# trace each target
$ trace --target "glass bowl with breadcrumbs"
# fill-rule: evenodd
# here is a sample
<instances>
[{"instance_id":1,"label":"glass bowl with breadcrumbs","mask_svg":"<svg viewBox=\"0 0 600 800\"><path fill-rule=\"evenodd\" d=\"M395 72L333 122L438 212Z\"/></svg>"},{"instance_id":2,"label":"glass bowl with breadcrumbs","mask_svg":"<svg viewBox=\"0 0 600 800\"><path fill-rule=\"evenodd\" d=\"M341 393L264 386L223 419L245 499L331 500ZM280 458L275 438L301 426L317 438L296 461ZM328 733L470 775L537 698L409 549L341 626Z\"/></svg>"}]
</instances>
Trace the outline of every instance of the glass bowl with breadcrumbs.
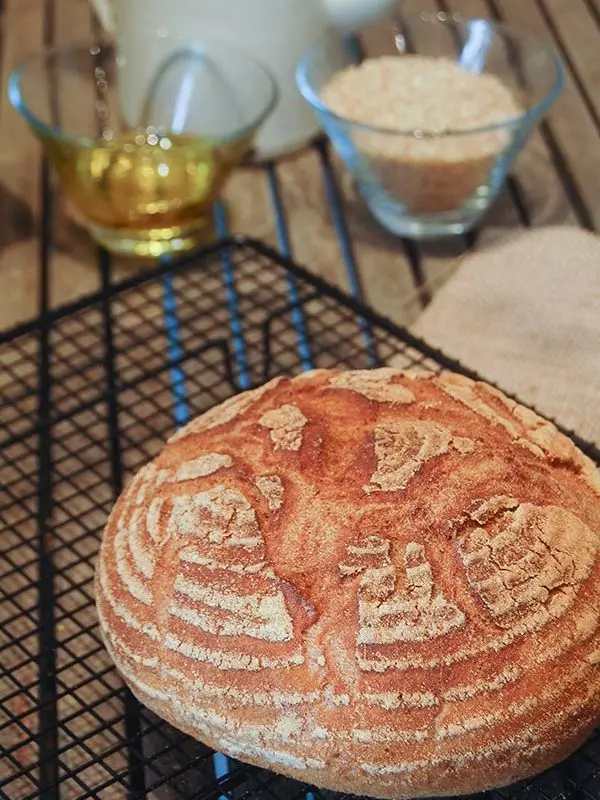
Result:
<instances>
[{"instance_id":1,"label":"glass bowl with breadcrumbs","mask_svg":"<svg viewBox=\"0 0 600 800\"><path fill-rule=\"evenodd\" d=\"M333 146L354 177L358 189L376 219L394 234L421 239L464 233L477 224L502 189L511 166L540 119L559 95L565 78L560 58L550 44L484 19L461 19L450 14L399 17L390 28L367 28L349 40L328 34L303 56L296 71L299 89L316 113Z\"/></svg>"}]
</instances>

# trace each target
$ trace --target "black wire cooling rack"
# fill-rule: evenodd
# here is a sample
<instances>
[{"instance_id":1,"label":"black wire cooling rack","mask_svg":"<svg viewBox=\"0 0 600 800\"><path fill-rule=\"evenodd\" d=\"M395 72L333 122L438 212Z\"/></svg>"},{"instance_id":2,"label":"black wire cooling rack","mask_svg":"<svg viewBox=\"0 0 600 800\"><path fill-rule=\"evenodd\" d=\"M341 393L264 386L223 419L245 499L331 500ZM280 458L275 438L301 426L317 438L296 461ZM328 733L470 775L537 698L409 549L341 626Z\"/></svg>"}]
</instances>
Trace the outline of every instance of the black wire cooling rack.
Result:
<instances>
[{"instance_id":1,"label":"black wire cooling rack","mask_svg":"<svg viewBox=\"0 0 600 800\"><path fill-rule=\"evenodd\" d=\"M332 795L222 757L176 731L141 707L123 686L99 638L93 598L93 567L102 529L111 505L129 475L159 450L164 439L177 426L235 392L260 383L278 373L292 374L313 367L365 368L392 362L397 366L437 370L461 367L259 242L229 239L177 264L165 265L116 285L105 279L102 291L0 336L0 468L0 796L12 800L91 798L151 798L171 800L263 800L326 799ZM596 800L600 795L600 737L596 736L566 763L530 782L486 795L487 800ZM105 278L108 270L106 255L101 257Z\"/></svg>"}]
</instances>

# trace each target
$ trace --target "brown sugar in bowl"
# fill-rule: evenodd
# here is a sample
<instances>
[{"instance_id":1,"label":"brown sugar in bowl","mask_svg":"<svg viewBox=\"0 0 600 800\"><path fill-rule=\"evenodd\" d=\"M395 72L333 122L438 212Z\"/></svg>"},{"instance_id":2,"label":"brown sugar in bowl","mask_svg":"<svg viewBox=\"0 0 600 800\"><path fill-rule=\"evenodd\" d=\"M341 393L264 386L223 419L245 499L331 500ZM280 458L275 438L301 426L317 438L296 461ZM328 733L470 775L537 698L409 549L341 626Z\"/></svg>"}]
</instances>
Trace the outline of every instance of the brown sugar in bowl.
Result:
<instances>
[{"instance_id":1,"label":"brown sugar in bowl","mask_svg":"<svg viewBox=\"0 0 600 800\"><path fill-rule=\"evenodd\" d=\"M495 75L468 71L448 58L411 55L369 58L358 65L349 66L333 76L320 92L322 99L337 116L383 130L357 130L353 134L355 144L385 190L414 213L441 212L455 209L489 183L491 170L501 153L508 147L512 134L510 128L492 127L520 117L525 111L514 91Z\"/></svg>"}]
</instances>

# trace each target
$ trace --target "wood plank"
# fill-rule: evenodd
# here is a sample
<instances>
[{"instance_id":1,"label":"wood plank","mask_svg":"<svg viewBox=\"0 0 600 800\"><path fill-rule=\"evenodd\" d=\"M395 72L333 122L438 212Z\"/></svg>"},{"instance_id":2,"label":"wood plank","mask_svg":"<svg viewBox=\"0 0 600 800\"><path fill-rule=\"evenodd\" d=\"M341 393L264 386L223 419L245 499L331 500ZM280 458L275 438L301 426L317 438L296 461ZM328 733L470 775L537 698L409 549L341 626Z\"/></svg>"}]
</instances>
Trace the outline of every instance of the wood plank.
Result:
<instances>
[{"instance_id":1,"label":"wood plank","mask_svg":"<svg viewBox=\"0 0 600 800\"><path fill-rule=\"evenodd\" d=\"M317 151L311 148L280 161L276 168L286 218L293 257L332 283L346 290L350 289L349 280L325 195L321 163ZM372 218L361 199L356 196L351 177L342 165L336 164L335 172L345 208L346 220L352 231L352 238L366 299L397 320L406 320L402 313L402 298L411 296L415 290L406 262L401 255L397 258L398 240L382 229ZM276 246L278 242L272 201L264 172L256 169L242 169L235 174L226 193L232 230L242 233L250 232Z\"/></svg>"},{"instance_id":2,"label":"wood plank","mask_svg":"<svg viewBox=\"0 0 600 800\"><path fill-rule=\"evenodd\" d=\"M597 57L600 39L600 29L596 20L583 0L540 0L539 7L547 25L552 32L553 37L559 45L563 58L568 61L570 70L575 80L580 95L584 97L588 111L594 119L597 130L600 126L600 98L597 87L600 81L600 61Z\"/></svg>"},{"instance_id":3,"label":"wood plank","mask_svg":"<svg viewBox=\"0 0 600 800\"><path fill-rule=\"evenodd\" d=\"M347 222L351 241L358 260L359 275L364 291L366 301L399 324L409 324L405 312L405 306L409 299L413 297L417 287L414 274L415 264L406 242L388 231L373 217L365 202L357 191L352 177L337 159L335 163L338 184L344 200Z\"/></svg>"},{"instance_id":4,"label":"wood plank","mask_svg":"<svg viewBox=\"0 0 600 800\"><path fill-rule=\"evenodd\" d=\"M589 12L592 16L597 24L600 26L600 0L584 0L584 1Z\"/></svg>"},{"instance_id":5,"label":"wood plank","mask_svg":"<svg viewBox=\"0 0 600 800\"><path fill-rule=\"evenodd\" d=\"M251 235L264 240L275 247L276 243L275 226L270 205L270 199L266 176L262 169L253 166L240 168L234 172L226 188L224 197L227 207L229 222L232 232L242 234L252 233Z\"/></svg>"},{"instance_id":6,"label":"wood plank","mask_svg":"<svg viewBox=\"0 0 600 800\"><path fill-rule=\"evenodd\" d=\"M98 289L100 282L97 265L96 247L82 228L74 220L70 212L68 202L54 180L56 190L53 214L53 238L54 250L52 259L50 297L52 305L57 305L71 300ZM53 40L55 45L60 46L66 43L89 40L93 35L94 26L89 0L52 0L53 10ZM76 112L90 118L94 113L94 101L91 95L87 97L83 93L76 110L71 108L68 112L68 121L76 121Z\"/></svg>"},{"instance_id":7,"label":"wood plank","mask_svg":"<svg viewBox=\"0 0 600 800\"><path fill-rule=\"evenodd\" d=\"M92 32L92 17L89 0L52 0L53 12L53 43L57 45L85 40Z\"/></svg>"},{"instance_id":8,"label":"wood plank","mask_svg":"<svg viewBox=\"0 0 600 800\"><path fill-rule=\"evenodd\" d=\"M577 224L577 219L562 184L557 175L547 145L542 136L539 127L536 127L527 146L517 161L512 171L517 183L515 190L521 193L527 209L529 219L531 226L555 224ZM483 0L446 0L438 3L441 8L468 18L491 18L489 5ZM484 239L491 235L494 239L499 231L489 230L496 227L505 228L520 224L519 216L511 201L513 207L509 217L506 216L507 206L496 208L490 217L489 228L484 228L482 234ZM512 70L507 52L503 53L503 64L509 75Z\"/></svg>"},{"instance_id":9,"label":"wood plank","mask_svg":"<svg viewBox=\"0 0 600 800\"><path fill-rule=\"evenodd\" d=\"M513 193L506 186L496 201L483 218L477 232L476 247L480 248L499 241L506 236L510 236L514 231L521 228L523 223L515 203ZM442 0L428 0L424 3L417 0L406 3L406 13L415 15L423 10L432 15L441 12L452 14L458 14L463 17L485 17L485 9L479 0L446 2ZM439 52L448 57L455 58L458 54L456 38L449 29L443 33L437 33L432 40L439 44L434 52ZM436 264L436 271L432 276L433 285L436 289L448 274L443 264L440 273ZM423 43L427 48L427 42Z\"/></svg>"},{"instance_id":10,"label":"wood plank","mask_svg":"<svg viewBox=\"0 0 600 800\"><path fill-rule=\"evenodd\" d=\"M413 2L399 4L376 24L365 28L361 33L360 39L362 48L366 56L375 57L395 53L395 48L393 31L397 23L405 23L408 50L414 47L417 52L427 52L428 41L424 31L416 32L410 26L410 18L417 13L427 13L434 14L439 10L434 0L413 0ZM462 254L469 247L465 237L448 237L434 242L414 242L398 240L406 260L413 263L413 270L419 271L427 284L437 285L446 271L448 264ZM454 51L450 34L443 31L441 42L447 46L449 55ZM414 307L414 292L409 303ZM441 35L439 30L432 33L434 37Z\"/></svg>"},{"instance_id":11,"label":"wood plank","mask_svg":"<svg viewBox=\"0 0 600 800\"><path fill-rule=\"evenodd\" d=\"M578 91L572 76L567 69L564 92L547 116L547 126L551 136L555 139L575 188L583 201L590 223L596 227L600 227L600 185L596 177L600 172L600 157L599 134ZM515 3L510 0L495 0L502 18L507 24L545 39L551 39L551 35L536 2Z\"/></svg>"},{"instance_id":12,"label":"wood plank","mask_svg":"<svg viewBox=\"0 0 600 800\"><path fill-rule=\"evenodd\" d=\"M549 153L537 127L524 150L513 166L507 185L487 217L478 240L479 247L496 242L525 225L576 223L576 218L569 204L567 195L554 170ZM490 18L490 7L482 0L437 0L440 10L466 18ZM497 65L509 77L513 72L508 51L499 50L495 56ZM519 81L515 75L513 82L517 87Z\"/></svg>"},{"instance_id":13,"label":"wood plank","mask_svg":"<svg viewBox=\"0 0 600 800\"><path fill-rule=\"evenodd\" d=\"M39 204L39 145L18 113L7 101L0 104L0 188L2 213L0 217L0 280L11 290L0 293L0 318L3 327L7 327L21 319L33 316L37 311L38 247L35 237L36 216ZM3 82L25 59L42 48L44 31L43 4L35 0L5 0L2 18L3 32L1 71Z\"/></svg>"},{"instance_id":14,"label":"wood plank","mask_svg":"<svg viewBox=\"0 0 600 800\"><path fill-rule=\"evenodd\" d=\"M282 195L285 206L294 258L317 272L327 280L347 290L349 286L347 276L328 213L323 191L319 155L313 150L307 150L297 158L284 159L276 169L281 182Z\"/></svg>"},{"instance_id":15,"label":"wood plank","mask_svg":"<svg viewBox=\"0 0 600 800\"><path fill-rule=\"evenodd\" d=\"M38 292L39 244L37 234L40 228L40 146L26 124L15 110L5 103L0 114L0 135L2 175L3 213L0 223L0 273L12 290L0 296L0 317L2 328L37 314ZM7 75L27 58L40 51L44 43L44 32L58 44L84 38L90 31L90 14L86 0L56 0L51 4L33 0L10 0L5 5L3 23L7 32L2 64L2 74ZM82 295L98 287L95 268L90 269L90 255L92 250L86 235L67 218L61 203L57 203L55 213L56 251L53 256L51 270L50 300L54 305ZM46 8L53 14L45 20Z\"/></svg>"},{"instance_id":16,"label":"wood plank","mask_svg":"<svg viewBox=\"0 0 600 800\"><path fill-rule=\"evenodd\" d=\"M404 321L401 298L412 295L414 286L406 260L400 248L398 239L387 232L373 219L364 202L357 194L351 174L335 159L334 170L339 190L343 199L346 221L351 233L353 248L357 260L359 276L367 301L397 321ZM349 291L350 287L338 239L333 226L331 214L325 195L320 160L317 153L312 153L314 181L300 181L292 173L287 176L286 193L293 223L292 228L296 256L310 266L314 265L326 278Z\"/></svg>"},{"instance_id":17,"label":"wood plank","mask_svg":"<svg viewBox=\"0 0 600 800\"><path fill-rule=\"evenodd\" d=\"M30 198L37 198L38 180L38 146L26 131L18 114L3 97L0 109L0 278L4 290L0 294L0 319L5 326L27 315L32 316L37 307L37 262L34 235L34 220ZM7 740L23 744L15 751L13 764L8 758L0 759L0 779L10 779L19 767L26 769L24 777L9 782L7 790L13 798L26 797L34 788L33 782L37 780L38 749L34 738L38 732L38 715L35 711L35 693L24 692L9 703L11 712L22 717L22 722L6 731ZM24 57L38 50L42 45L44 27L40 4L23 0L5 0L2 11L2 35L1 76L4 85L13 70L22 63ZM35 542L36 528L33 520L24 520L18 502L8 513L3 537L7 537L7 544L14 543L14 564L29 563L36 553ZM35 481L28 478L35 474L37 466L28 451L29 442L16 457L18 470L11 469L11 449L4 454L3 481L12 485L17 498L35 491ZM31 659L24 658L24 651L10 646L3 657L7 669L16 668L23 684L35 684L38 679L38 670L35 657L37 653L37 637L32 635L30 649ZM25 568L23 577L17 573L9 574L4 581L4 592L21 593L25 607L35 608L36 598L34 587L37 571ZM16 376L36 385L30 365L24 364L18 357L13 361L9 353L7 366ZM35 631L38 614L25 615L13 635L20 636L23 630ZM0 680L0 694L14 694L14 685L9 678L3 676ZM35 418L36 411L33 402L26 400L21 413ZM7 389L10 394L19 384L12 380ZM20 481L19 472L24 469L25 479ZM31 353L35 356L37 348L34 342ZM18 536L10 532L13 525Z\"/></svg>"},{"instance_id":18,"label":"wood plank","mask_svg":"<svg viewBox=\"0 0 600 800\"><path fill-rule=\"evenodd\" d=\"M338 239L332 221L324 190L322 169L318 153L312 147L280 161L276 168L288 225L293 257L332 283L349 291L350 286ZM367 301L398 321L407 321L402 312L402 298L413 296L414 286L406 260L399 250L399 240L384 230L373 220L364 203L356 194L351 177L345 168L336 160L336 175L343 200L347 223L351 227L354 250L357 258L359 273ZM233 176L226 194L232 230L257 236L277 246L277 234L271 198L264 173L256 169L242 169Z\"/></svg>"}]
</instances>

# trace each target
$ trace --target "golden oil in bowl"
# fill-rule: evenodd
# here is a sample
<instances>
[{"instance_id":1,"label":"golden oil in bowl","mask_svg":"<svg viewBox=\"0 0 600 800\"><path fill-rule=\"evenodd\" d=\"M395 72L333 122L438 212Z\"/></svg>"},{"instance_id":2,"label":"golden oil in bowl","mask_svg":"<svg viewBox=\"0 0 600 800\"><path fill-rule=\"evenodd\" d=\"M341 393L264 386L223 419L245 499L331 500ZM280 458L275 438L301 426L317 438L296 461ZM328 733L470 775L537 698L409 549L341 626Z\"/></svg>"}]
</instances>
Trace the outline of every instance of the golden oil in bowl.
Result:
<instances>
[{"instance_id":1,"label":"golden oil in bowl","mask_svg":"<svg viewBox=\"0 0 600 800\"><path fill-rule=\"evenodd\" d=\"M250 150L261 127L278 102L278 85L269 68L231 43L214 40L192 41L157 32L149 37L139 36L131 48L101 35L86 41L42 51L14 71L8 83L9 99L43 144L49 160L56 170L73 215L101 245L113 253L154 258L191 249L214 236L212 207L231 172Z\"/></svg>"},{"instance_id":2,"label":"golden oil in bowl","mask_svg":"<svg viewBox=\"0 0 600 800\"><path fill-rule=\"evenodd\" d=\"M50 160L57 170L64 190L77 217L83 219L93 236L111 252L133 254L142 257L156 257L173 252L190 250L212 235L212 205L229 174L251 147L252 136L226 143L197 138L187 134L161 133L152 128L117 135L113 139L86 145L76 142L48 138L45 142Z\"/></svg>"}]
</instances>

